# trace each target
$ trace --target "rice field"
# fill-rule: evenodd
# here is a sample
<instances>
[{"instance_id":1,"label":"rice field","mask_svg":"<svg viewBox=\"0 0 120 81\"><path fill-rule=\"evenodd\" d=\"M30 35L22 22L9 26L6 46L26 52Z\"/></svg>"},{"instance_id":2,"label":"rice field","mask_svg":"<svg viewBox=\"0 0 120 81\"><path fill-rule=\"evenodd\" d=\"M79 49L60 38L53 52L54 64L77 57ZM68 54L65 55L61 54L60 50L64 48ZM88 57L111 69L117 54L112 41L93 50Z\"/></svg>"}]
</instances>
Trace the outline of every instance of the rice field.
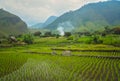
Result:
<instances>
[{"instance_id":1,"label":"rice field","mask_svg":"<svg viewBox=\"0 0 120 81\"><path fill-rule=\"evenodd\" d=\"M28 56L20 55L16 58L25 57L18 60L22 60L20 61L22 62L16 61L16 63L15 64L12 60L12 56L13 55L9 56L11 59L6 59L5 63L6 62L10 62L6 66L5 72L9 72L12 68L14 71L9 73L4 76L1 77L0 80L1 81L120 81L120 59L115 59L103 58L85 57L81 57L73 56L69 57L61 56L41 55L34 55L28 54ZM3 69L1 67L0 72L5 69ZM17 69L15 69L19 66L21 66ZM24 61L24 64L21 63L23 63L22 61ZM5 74L0 74L3 75L4 75ZM5 68L5 66L3 67Z\"/></svg>"},{"instance_id":2,"label":"rice field","mask_svg":"<svg viewBox=\"0 0 120 81\"><path fill-rule=\"evenodd\" d=\"M0 81L120 81L120 58L116 58L116 57L120 57L120 51L119 53L120 48L118 47L103 45L89 45L72 43L67 42L64 46L65 40L66 39L60 40L56 39L56 41L54 44L53 39L49 38L52 40L48 42L47 39L43 39L39 40L34 44L25 46L19 46L8 48L0 48ZM65 50L69 50L71 49L72 56L63 56L62 53ZM104 50L118 50L116 51L108 51L106 52L102 50ZM54 55L50 54L54 51L58 54ZM58 50L52 50L53 48ZM90 51L85 51L85 50L89 50ZM94 51L94 50L98 50L99 51ZM115 58L110 58L110 57L114 57ZM44 54L47 53L49 54Z\"/></svg>"}]
</instances>

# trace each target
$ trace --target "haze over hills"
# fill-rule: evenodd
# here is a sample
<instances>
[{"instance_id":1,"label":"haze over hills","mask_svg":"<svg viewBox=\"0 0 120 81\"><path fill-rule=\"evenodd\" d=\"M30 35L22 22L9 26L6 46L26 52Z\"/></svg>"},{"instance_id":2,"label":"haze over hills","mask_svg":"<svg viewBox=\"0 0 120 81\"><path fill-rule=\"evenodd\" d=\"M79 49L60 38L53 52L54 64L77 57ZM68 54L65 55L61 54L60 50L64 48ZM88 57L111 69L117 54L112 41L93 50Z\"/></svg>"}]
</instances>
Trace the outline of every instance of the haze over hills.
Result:
<instances>
[{"instance_id":1,"label":"haze over hills","mask_svg":"<svg viewBox=\"0 0 120 81\"><path fill-rule=\"evenodd\" d=\"M109 26L111 27L116 25L120 25L120 1L116 1L112 0L114 1L110 1L95 3L91 3L86 5L79 9L74 11L70 11L66 13L65 13L59 17L54 16L50 16L44 23L39 23L32 26L31 28L37 28L50 30L55 31L61 29L65 31L90 31L103 30L105 26ZM16 35L24 33L28 31L26 23L23 21L17 16L6 11L2 9L0 9L0 36L6 35L4 36L11 35Z\"/></svg>"},{"instance_id":2,"label":"haze over hills","mask_svg":"<svg viewBox=\"0 0 120 81\"><path fill-rule=\"evenodd\" d=\"M43 28L55 21L57 18L56 16L51 16L43 23L38 23L30 27L31 28Z\"/></svg>"},{"instance_id":3,"label":"haze over hills","mask_svg":"<svg viewBox=\"0 0 120 81\"><path fill-rule=\"evenodd\" d=\"M120 25L120 1L105 1L107 2L92 3L88 4L77 10L68 12L64 14L59 17L53 22L47 26L46 25L45 29L56 30L60 27L64 27L62 28L66 30L64 31L68 31L69 28L69 31L75 30L76 31L91 31L102 30L105 26L109 26Z\"/></svg>"},{"instance_id":4,"label":"haze over hills","mask_svg":"<svg viewBox=\"0 0 120 81\"><path fill-rule=\"evenodd\" d=\"M0 36L4 36L13 35L18 35L24 33L26 33L28 31L26 23L23 21L17 16L6 11L2 9L0 9Z\"/></svg>"}]
</instances>

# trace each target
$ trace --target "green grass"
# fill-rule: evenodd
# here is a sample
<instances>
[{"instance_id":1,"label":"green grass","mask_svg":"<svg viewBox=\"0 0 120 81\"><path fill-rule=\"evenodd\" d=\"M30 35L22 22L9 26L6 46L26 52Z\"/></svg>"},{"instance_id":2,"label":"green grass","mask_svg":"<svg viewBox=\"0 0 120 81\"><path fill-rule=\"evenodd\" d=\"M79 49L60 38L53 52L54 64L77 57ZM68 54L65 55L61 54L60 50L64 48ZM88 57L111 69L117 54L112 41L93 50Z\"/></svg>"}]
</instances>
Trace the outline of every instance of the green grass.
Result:
<instances>
[{"instance_id":1,"label":"green grass","mask_svg":"<svg viewBox=\"0 0 120 81\"><path fill-rule=\"evenodd\" d=\"M77 43L66 40L66 38L58 38L60 39L53 38L49 37L51 38L36 38L34 44L23 46L18 46L7 48L0 48L0 81L120 81L120 59L105 58L91 57L80 57L76 55L98 56L120 56L120 52L104 52L101 50L120 50L120 48L109 45L97 44L96 45L90 44L85 44ZM91 50L89 51L72 51L72 54L76 56L63 56L61 55L63 51L64 50L56 50L56 51L58 55L44 54L42 54L43 53L51 53L53 52L52 48L55 48L67 50ZM99 50L102 52L97 52L92 50ZM38 54L36 53L42 53L41 54Z\"/></svg>"}]
</instances>

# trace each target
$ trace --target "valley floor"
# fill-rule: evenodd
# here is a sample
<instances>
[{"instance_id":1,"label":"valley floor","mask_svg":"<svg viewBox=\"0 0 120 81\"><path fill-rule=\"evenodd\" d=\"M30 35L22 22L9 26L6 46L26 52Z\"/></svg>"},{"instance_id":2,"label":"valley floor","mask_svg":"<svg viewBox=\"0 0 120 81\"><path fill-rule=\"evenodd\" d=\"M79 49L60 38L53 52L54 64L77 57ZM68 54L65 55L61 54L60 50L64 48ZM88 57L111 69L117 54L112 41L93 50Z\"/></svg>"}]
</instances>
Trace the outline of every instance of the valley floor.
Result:
<instances>
[{"instance_id":1,"label":"valley floor","mask_svg":"<svg viewBox=\"0 0 120 81\"><path fill-rule=\"evenodd\" d=\"M58 38L60 39L52 38L40 38L42 39L37 39L35 43L31 45L19 46L12 47L6 48L0 48L0 81L120 81L120 48L108 45L96 44L97 45L90 44L86 44L72 43L65 40L67 39L63 38ZM70 54L65 54L63 53L67 51L69 51Z\"/></svg>"}]
</instances>

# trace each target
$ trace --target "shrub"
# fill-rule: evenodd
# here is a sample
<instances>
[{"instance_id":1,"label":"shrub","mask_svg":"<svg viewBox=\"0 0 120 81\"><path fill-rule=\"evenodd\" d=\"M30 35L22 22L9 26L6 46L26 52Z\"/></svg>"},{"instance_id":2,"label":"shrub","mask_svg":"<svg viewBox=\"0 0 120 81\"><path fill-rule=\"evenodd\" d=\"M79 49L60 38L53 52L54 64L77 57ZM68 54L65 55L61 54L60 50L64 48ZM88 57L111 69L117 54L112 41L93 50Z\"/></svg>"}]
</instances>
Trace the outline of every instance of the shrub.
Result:
<instances>
[{"instance_id":1,"label":"shrub","mask_svg":"<svg viewBox=\"0 0 120 81\"><path fill-rule=\"evenodd\" d=\"M115 27L117 28L113 28L111 31L114 33L112 34L116 34L120 35L120 27Z\"/></svg>"},{"instance_id":2,"label":"shrub","mask_svg":"<svg viewBox=\"0 0 120 81\"><path fill-rule=\"evenodd\" d=\"M66 39L69 40L73 40L75 38L72 36L70 36Z\"/></svg>"},{"instance_id":3,"label":"shrub","mask_svg":"<svg viewBox=\"0 0 120 81\"><path fill-rule=\"evenodd\" d=\"M106 33L102 33L101 36L104 37L106 36Z\"/></svg>"},{"instance_id":4,"label":"shrub","mask_svg":"<svg viewBox=\"0 0 120 81\"><path fill-rule=\"evenodd\" d=\"M52 33L50 32L45 32L44 36L47 37L53 36L52 35Z\"/></svg>"},{"instance_id":5,"label":"shrub","mask_svg":"<svg viewBox=\"0 0 120 81\"><path fill-rule=\"evenodd\" d=\"M71 32L65 32L65 35L63 36L67 37L71 36Z\"/></svg>"},{"instance_id":6,"label":"shrub","mask_svg":"<svg viewBox=\"0 0 120 81\"><path fill-rule=\"evenodd\" d=\"M100 40L98 36L94 36L93 39L93 43L98 44L104 43L103 42L103 40Z\"/></svg>"},{"instance_id":7,"label":"shrub","mask_svg":"<svg viewBox=\"0 0 120 81\"><path fill-rule=\"evenodd\" d=\"M2 43L1 39L0 41L0 45Z\"/></svg>"},{"instance_id":8,"label":"shrub","mask_svg":"<svg viewBox=\"0 0 120 81\"><path fill-rule=\"evenodd\" d=\"M103 37L103 44L112 45L116 46L120 46L120 37L118 35L114 36L110 35L108 37L107 35L104 39Z\"/></svg>"},{"instance_id":9,"label":"shrub","mask_svg":"<svg viewBox=\"0 0 120 81\"><path fill-rule=\"evenodd\" d=\"M40 36L42 33L39 31L38 31L34 33L34 36Z\"/></svg>"},{"instance_id":10,"label":"shrub","mask_svg":"<svg viewBox=\"0 0 120 81\"><path fill-rule=\"evenodd\" d=\"M56 38L59 38L61 36L58 34L56 34Z\"/></svg>"},{"instance_id":11,"label":"shrub","mask_svg":"<svg viewBox=\"0 0 120 81\"><path fill-rule=\"evenodd\" d=\"M23 40L25 43L32 44L34 39L33 40L33 35L31 34L26 34L24 35L23 36Z\"/></svg>"}]
</instances>

